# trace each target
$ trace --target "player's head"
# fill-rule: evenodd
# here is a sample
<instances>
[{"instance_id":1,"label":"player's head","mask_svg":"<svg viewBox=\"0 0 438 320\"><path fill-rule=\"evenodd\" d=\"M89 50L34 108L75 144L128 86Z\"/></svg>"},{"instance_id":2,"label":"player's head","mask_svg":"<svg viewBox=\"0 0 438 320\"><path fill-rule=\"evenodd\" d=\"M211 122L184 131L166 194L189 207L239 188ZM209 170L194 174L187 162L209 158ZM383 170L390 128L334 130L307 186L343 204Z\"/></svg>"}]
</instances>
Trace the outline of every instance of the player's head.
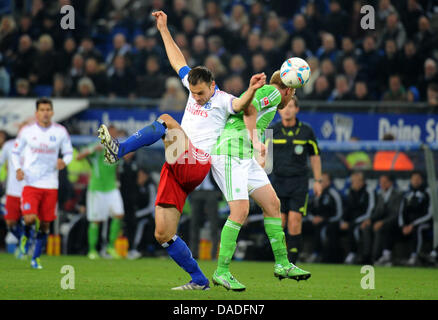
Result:
<instances>
[{"instance_id":1,"label":"player's head","mask_svg":"<svg viewBox=\"0 0 438 320\"><path fill-rule=\"evenodd\" d=\"M39 98L36 102L36 113L35 113L38 124L42 126L48 126L51 122L51 120L54 114L53 105L51 100L43 97L44 98Z\"/></svg>"},{"instance_id":2,"label":"player's head","mask_svg":"<svg viewBox=\"0 0 438 320\"><path fill-rule=\"evenodd\" d=\"M212 73L207 67L199 66L194 68L189 71L188 76L189 88L194 99L199 105L203 105L209 101L214 92L216 84Z\"/></svg>"},{"instance_id":3,"label":"player's head","mask_svg":"<svg viewBox=\"0 0 438 320\"><path fill-rule=\"evenodd\" d=\"M285 107L281 109L279 109L279 113L283 121L289 121L295 119L298 112L299 112L299 108L298 99L296 96L292 96L291 100L287 103Z\"/></svg>"},{"instance_id":4,"label":"player's head","mask_svg":"<svg viewBox=\"0 0 438 320\"><path fill-rule=\"evenodd\" d=\"M281 97L281 102L279 106L278 105L278 109L282 109L288 104L295 92L295 89L286 86L282 81L280 75L280 70L276 70L271 77L269 85L273 85L280 91Z\"/></svg>"},{"instance_id":5,"label":"player's head","mask_svg":"<svg viewBox=\"0 0 438 320\"><path fill-rule=\"evenodd\" d=\"M423 185L423 181L424 181L422 172L418 171L413 171L411 174L410 180L411 186L415 189L417 189Z\"/></svg>"},{"instance_id":6,"label":"player's head","mask_svg":"<svg viewBox=\"0 0 438 320\"><path fill-rule=\"evenodd\" d=\"M351 181L351 187L354 191L358 191L359 190L364 186L365 182L365 178L363 172L359 171L356 171L352 173L350 177Z\"/></svg>"},{"instance_id":7,"label":"player's head","mask_svg":"<svg viewBox=\"0 0 438 320\"><path fill-rule=\"evenodd\" d=\"M322 181L322 189L324 190L330 186L332 182L332 177L329 173L325 172L323 172L321 177Z\"/></svg>"}]
</instances>

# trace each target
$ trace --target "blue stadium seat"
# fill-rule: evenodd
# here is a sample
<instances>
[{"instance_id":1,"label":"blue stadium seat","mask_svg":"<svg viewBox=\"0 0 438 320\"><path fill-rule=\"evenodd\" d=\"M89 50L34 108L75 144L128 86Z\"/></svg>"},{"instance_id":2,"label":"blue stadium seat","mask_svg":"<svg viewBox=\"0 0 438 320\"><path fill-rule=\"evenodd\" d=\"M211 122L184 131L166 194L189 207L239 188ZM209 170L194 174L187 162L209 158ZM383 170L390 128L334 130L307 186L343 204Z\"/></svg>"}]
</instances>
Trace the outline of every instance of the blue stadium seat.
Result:
<instances>
[{"instance_id":1,"label":"blue stadium seat","mask_svg":"<svg viewBox=\"0 0 438 320\"><path fill-rule=\"evenodd\" d=\"M52 86L48 85L36 85L34 89L34 93L39 97L50 97L52 93L53 89Z\"/></svg>"}]
</instances>

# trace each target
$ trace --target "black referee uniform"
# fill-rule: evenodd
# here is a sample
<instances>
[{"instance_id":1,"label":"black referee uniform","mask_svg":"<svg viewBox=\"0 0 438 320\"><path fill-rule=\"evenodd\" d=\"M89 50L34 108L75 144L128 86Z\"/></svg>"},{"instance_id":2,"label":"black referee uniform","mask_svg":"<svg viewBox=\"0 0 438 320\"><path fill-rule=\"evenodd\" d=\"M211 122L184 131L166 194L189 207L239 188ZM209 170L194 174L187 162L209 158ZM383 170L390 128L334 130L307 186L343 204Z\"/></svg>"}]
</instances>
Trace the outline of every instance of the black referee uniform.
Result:
<instances>
[{"instance_id":1,"label":"black referee uniform","mask_svg":"<svg viewBox=\"0 0 438 320\"><path fill-rule=\"evenodd\" d=\"M309 180L309 173L310 169L308 163L309 156L319 155L320 151L313 129L307 124L302 122L297 118L294 127L285 127L281 121L272 126L273 132L273 171L270 178L273 186L281 203L281 212L286 215L291 211L298 212L305 216L307 211ZM300 238L289 235L288 246L291 260L296 260L301 242Z\"/></svg>"}]
</instances>

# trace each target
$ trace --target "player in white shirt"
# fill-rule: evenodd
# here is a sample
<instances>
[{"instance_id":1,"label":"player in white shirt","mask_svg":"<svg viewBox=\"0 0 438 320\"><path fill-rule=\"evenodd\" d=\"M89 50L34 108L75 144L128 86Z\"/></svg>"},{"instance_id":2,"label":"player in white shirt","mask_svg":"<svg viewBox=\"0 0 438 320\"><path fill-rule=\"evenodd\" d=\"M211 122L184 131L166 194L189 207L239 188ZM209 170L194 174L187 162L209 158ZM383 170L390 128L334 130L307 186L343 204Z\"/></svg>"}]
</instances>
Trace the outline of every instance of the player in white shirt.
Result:
<instances>
[{"instance_id":1,"label":"player in white shirt","mask_svg":"<svg viewBox=\"0 0 438 320\"><path fill-rule=\"evenodd\" d=\"M51 121L54 114L52 101L43 97L36 102L36 122L21 129L16 139L12 155L12 160L18 181L25 181L21 199L21 206L25 227L20 243L20 250L25 254L25 245L29 237L31 228L39 217L40 225L36 238L35 250L31 263L32 268L41 269L40 256L49 232L50 223L56 219L56 214L58 195L58 173L72 160L73 150L68 132L63 126ZM24 155L24 164L20 163L20 155ZM63 156L62 160L58 158L60 150Z\"/></svg>"},{"instance_id":2,"label":"player in white shirt","mask_svg":"<svg viewBox=\"0 0 438 320\"><path fill-rule=\"evenodd\" d=\"M105 146L108 162L115 162L124 155L146 145L151 145L163 137L165 147L166 161L162 168L155 206L155 238L163 246L178 265L191 275L192 280L188 283L172 289L179 290L209 290L209 282L197 264L185 242L176 235L178 224L187 195L195 189L204 179L211 167L210 151L215 144L224 127L229 115L237 113L245 109L253 99L256 90L265 84L266 80L265 74L257 74L251 78L249 88L242 97L237 98L218 89L211 71L204 67L189 68L183 55L173 39L167 27L167 16L163 11L151 13L156 18L157 26L163 40L168 58L173 68L179 75L184 85L190 92L184 115L180 126L177 121L167 114L163 114L152 124L135 133L124 142L120 143L111 138L104 124L99 130L99 136Z\"/></svg>"},{"instance_id":3,"label":"player in white shirt","mask_svg":"<svg viewBox=\"0 0 438 320\"><path fill-rule=\"evenodd\" d=\"M5 206L6 212L5 218L8 229L19 241L20 239L22 230L21 225L19 222L22 215L21 213L20 200L24 182L16 180L16 175L12 161L12 152L14 145L15 139L11 139L4 144L0 154L0 167L5 163L7 163L8 172L7 170L6 192L6 202ZM22 164L25 158L21 158L20 161Z\"/></svg>"}]
</instances>

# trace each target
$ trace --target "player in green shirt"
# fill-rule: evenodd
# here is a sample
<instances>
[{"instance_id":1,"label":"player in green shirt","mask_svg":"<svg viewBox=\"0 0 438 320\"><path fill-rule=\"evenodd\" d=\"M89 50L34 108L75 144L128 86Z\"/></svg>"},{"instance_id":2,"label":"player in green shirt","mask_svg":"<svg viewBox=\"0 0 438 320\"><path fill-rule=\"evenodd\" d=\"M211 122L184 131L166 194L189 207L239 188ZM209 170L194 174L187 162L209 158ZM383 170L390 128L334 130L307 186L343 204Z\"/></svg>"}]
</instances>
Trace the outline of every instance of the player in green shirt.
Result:
<instances>
[{"instance_id":1,"label":"player in green shirt","mask_svg":"<svg viewBox=\"0 0 438 320\"><path fill-rule=\"evenodd\" d=\"M124 214L123 201L119 190L117 186L117 165L113 164L108 164L105 160L103 146L98 142L87 147L75 159L80 160L86 157L90 162L92 170L87 192L87 218L89 222L88 235L89 251L87 256L91 259L95 259L99 258L96 248L99 237L99 226L101 222L105 221L110 217L112 218L110 226L109 240L105 251L113 258L117 259L121 258L114 248L115 241L119 235ZM112 136L117 136L118 132L114 126L109 126L109 131Z\"/></svg>"},{"instance_id":2,"label":"player in green shirt","mask_svg":"<svg viewBox=\"0 0 438 320\"><path fill-rule=\"evenodd\" d=\"M298 280L306 280L312 275L289 262L288 257L280 210L280 202L263 168L266 149L260 138L274 118L277 110L283 108L291 99L294 94L295 90L284 85L280 78L280 72L276 71L272 76L269 84L257 90L252 103L245 112L230 116L212 154L212 173L215 180L222 191L230 207L230 215L222 229L217 268L213 275L213 283L235 291L243 291L246 287L230 274L229 266L236 247L236 241L241 227L249 214L249 197L250 195L263 210L265 230L270 241L275 259L274 275L280 279L287 278ZM254 149L260 153L259 164Z\"/></svg>"}]
</instances>

